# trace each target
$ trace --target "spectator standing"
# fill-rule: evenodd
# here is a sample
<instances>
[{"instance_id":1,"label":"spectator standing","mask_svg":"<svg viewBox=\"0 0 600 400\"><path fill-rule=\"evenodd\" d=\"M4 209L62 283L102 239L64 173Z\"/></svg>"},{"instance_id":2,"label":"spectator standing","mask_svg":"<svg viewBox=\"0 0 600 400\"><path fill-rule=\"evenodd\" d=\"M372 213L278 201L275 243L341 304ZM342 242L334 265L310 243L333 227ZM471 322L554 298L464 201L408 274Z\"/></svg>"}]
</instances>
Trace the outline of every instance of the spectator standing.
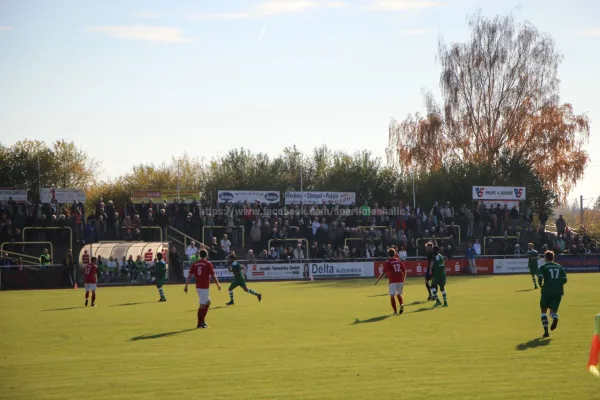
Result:
<instances>
[{"instance_id":1,"label":"spectator standing","mask_svg":"<svg viewBox=\"0 0 600 400\"><path fill-rule=\"evenodd\" d=\"M220 246L222 251L223 251L225 257L226 256L230 254L231 241L228 238L227 234L224 234L223 237L220 242Z\"/></svg>"},{"instance_id":2,"label":"spectator standing","mask_svg":"<svg viewBox=\"0 0 600 400\"><path fill-rule=\"evenodd\" d=\"M193 255L194 256L197 252L198 251L197 249L194 241L193 240L187 248L186 247L185 253L188 258L188 260L191 260Z\"/></svg>"},{"instance_id":3,"label":"spectator standing","mask_svg":"<svg viewBox=\"0 0 600 400\"><path fill-rule=\"evenodd\" d=\"M39 259L40 263L42 266L51 264L51 259L49 254L48 253L48 249L46 248L44 248L41 255Z\"/></svg>"},{"instance_id":4,"label":"spectator standing","mask_svg":"<svg viewBox=\"0 0 600 400\"><path fill-rule=\"evenodd\" d=\"M304 250L303 252L302 246L299 242L296 247L297 248L293 250L293 257L294 261L301 261L305 259Z\"/></svg>"},{"instance_id":5,"label":"spectator standing","mask_svg":"<svg viewBox=\"0 0 600 400\"><path fill-rule=\"evenodd\" d=\"M559 217L556 221L556 229L558 234L561 235L565 234L566 229L567 225L565 219L564 221L563 215L559 215Z\"/></svg>"},{"instance_id":6,"label":"spectator standing","mask_svg":"<svg viewBox=\"0 0 600 400\"><path fill-rule=\"evenodd\" d=\"M173 272L175 276L175 279L181 281L184 279L182 267L182 263L180 257L180 256L175 246L171 246L168 259L169 261L169 265L173 267Z\"/></svg>"}]
</instances>

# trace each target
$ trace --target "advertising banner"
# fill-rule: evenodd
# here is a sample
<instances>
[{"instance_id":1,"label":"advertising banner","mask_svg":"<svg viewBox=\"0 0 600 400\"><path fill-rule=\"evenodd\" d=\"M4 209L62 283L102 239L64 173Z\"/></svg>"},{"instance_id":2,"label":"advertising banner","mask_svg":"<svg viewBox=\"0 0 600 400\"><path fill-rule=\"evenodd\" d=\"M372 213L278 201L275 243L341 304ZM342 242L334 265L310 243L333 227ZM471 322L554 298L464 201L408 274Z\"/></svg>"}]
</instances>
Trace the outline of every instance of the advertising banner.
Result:
<instances>
[{"instance_id":1,"label":"advertising banner","mask_svg":"<svg viewBox=\"0 0 600 400\"><path fill-rule=\"evenodd\" d=\"M522 201L526 199L526 187L506 187L484 186L472 186L472 200L513 200Z\"/></svg>"},{"instance_id":2,"label":"advertising banner","mask_svg":"<svg viewBox=\"0 0 600 400\"><path fill-rule=\"evenodd\" d=\"M233 275L228 269L225 263L212 263L215 270L215 274L219 280L219 281L223 280L224 281L229 281L233 280ZM184 262L184 266L183 273L184 277L187 279L191 267L191 263L189 262Z\"/></svg>"},{"instance_id":3,"label":"advertising banner","mask_svg":"<svg viewBox=\"0 0 600 400\"><path fill-rule=\"evenodd\" d=\"M351 205L355 204L356 200L356 196L355 192L285 192L285 205L296 204L328 204Z\"/></svg>"},{"instance_id":4,"label":"advertising banner","mask_svg":"<svg viewBox=\"0 0 600 400\"><path fill-rule=\"evenodd\" d=\"M246 191L224 190L218 190L218 203L241 203L245 202L252 203L259 201L260 203L273 204L279 203L281 195L279 191Z\"/></svg>"},{"instance_id":5,"label":"advertising banner","mask_svg":"<svg viewBox=\"0 0 600 400\"><path fill-rule=\"evenodd\" d=\"M572 272L600 272L600 257L595 256L587 257L583 257L563 255L555 255L555 261L563 267L567 273Z\"/></svg>"},{"instance_id":6,"label":"advertising banner","mask_svg":"<svg viewBox=\"0 0 600 400\"><path fill-rule=\"evenodd\" d=\"M404 261L407 273L406 277L424 277L426 273L427 263L426 259L417 261L413 260ZM454 259L450 260L446 260L446 275L458 275L463 274L463 270L468 266L468 259ZM477 274L487 275L493 273L493 260L489 259L476 259ZM383 272L383 267L384 261L378 261L374 263L374 274L377 276Z\"/></svg>"},{"instance_id":7,"label":"advertising banner","mask_svg":"<svg viewBox=\"0 0 600 400\"><path fill-rule=\"evenodd\" d=\"M309 263L310 271L310 275L316 279L325 278L336 278L369 277L373 277L374 275L373 262L325 262L323 263Z\"/></svg>"},{"instance_id":8,"label":"advertising banner","mask_svg":"<svg viewBox=\"0 0 600 400\"><path fill-rule=\"evenodd\" d=\"M293 263L289 264L250 264L246 265L247 276L248 280L293 280L305 278L309 276L309 264L305 263Z\"/></svg>"},{"instance_id":9,"label":"advertising banner","mask_svg":"<svg viewBox=\"0 0 600 400\"><path fill-rule=\"evenodd\" d=\"M12 198L13 201L20 202L25 202L28 200L27 197L27 190L22 190L7 188L0 188L0 200L5 202Z\"/></svg>"},{"instance_id":10,"label":"advertising banner","mask_svg":"<svg viewBox=\"0 0 600 400\"><path fill-rule=\"evenodd\" d=\"M69 204L73 203L73 201L85 203L86 199L86 195L83 191L76 189L69 189L47 188L41 188L41 192L40 195L42 203L49 203L54 199L60 204Z\"/></svg>"},{"instance_id":11,"label":"advertising banner","mask_svg":"<svg viewBox=\"0 0 600 400\"><path fill-rule=\"evenodd\" d=\"M140 204L143 200L146 204L151 198L154 203L162 203L165 199L170 204L174 202L178 198L176 189L159 189L157 190L135 190L131 191L130 196L133 200L133 204ZM179 198L184 199L184 203L191 204L194 200L198 201L201 197L201 193L196 190L179 190Z\"/></svg>"},{"instance_id":12,"label":"advertising banner","mask_svg":"<svg viewBox=\"0 0 600 400\"><path fill-rule=\"evenodd\" d=\"M522 274L529 273L528 258L508 258L504 259L494 259L494 274ZM543 264L543 260L538 260L538 266Z\"/></svg>"}]
</instances>

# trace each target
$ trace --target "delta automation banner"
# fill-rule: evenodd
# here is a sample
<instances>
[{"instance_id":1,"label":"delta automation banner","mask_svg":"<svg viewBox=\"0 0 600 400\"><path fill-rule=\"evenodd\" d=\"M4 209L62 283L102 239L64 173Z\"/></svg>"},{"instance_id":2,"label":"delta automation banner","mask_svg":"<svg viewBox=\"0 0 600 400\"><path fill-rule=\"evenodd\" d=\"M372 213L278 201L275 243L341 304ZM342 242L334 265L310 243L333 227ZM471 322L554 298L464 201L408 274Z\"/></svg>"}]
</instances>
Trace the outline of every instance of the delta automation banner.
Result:
<instances>
[{"instance_id":1,"label":"delta automation banner","mask_svg":"<svg viewBox=\"0 0 600 400\"><path fill-rule=\"evenodd\" d=\"M513 200L522 201L526 199L526 187L508 187L486 186L472 186L472 200Z\"/></svg>"}]
</instances>

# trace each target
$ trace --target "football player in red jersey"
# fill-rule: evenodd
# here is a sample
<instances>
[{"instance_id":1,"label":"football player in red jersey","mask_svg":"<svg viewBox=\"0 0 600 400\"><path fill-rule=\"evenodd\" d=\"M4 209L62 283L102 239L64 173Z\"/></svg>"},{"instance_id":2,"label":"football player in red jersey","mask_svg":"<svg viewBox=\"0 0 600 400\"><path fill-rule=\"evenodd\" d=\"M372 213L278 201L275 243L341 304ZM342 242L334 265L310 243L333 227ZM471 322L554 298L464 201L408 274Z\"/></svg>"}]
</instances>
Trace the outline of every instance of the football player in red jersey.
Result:
<instances>
[{"instance_id":1,"label":"football player in red jersey","mask_svg":"<svg viewBox=\"0 0 600 400\"><path fill-rule=\"evenodd\" d=\"M205 321L205 320L211 301L209 295L210 278L213 278L219 290L221 290L221 286L215 273L212 263L207 260L208 254L207 250L204 249L199 251L200 259L193 264L189 272L184 290L187 294L188 290L188 285L191 277L194 277L196 281L196 288L200 304L197 315L198 317L197 328L209 328Z\"/></svg>"},{"instance_id":2,"label":"football player in red jersey","mask_svg":"<svg viewBox=\"0 0 600 400\"><path fill-rule=\"evenodd\" d=\"M404 283L406 272L406 268L403 262L398 259L395 250L391 248L388 251L388 259L384 265L383 271L375 282L375 285L381 280L384 275L387 275L389 282L389 291L392 307L394 311L394 315L402 314L404 310L403 298L402 297ZM397 311L396 300L396 296L400 306L400 312Z\"/></svg>"},{"instance_id":3,"label":"football player in red jersey","mask_svg":"<svg viewBox=\"0 0 600 400\"><path fill-rule=\"evenodd\" d=\"M86 265L84 269L84 275L85 297L85 306L88 306L88 302L90 291L92 292L91 306L95 307L96 292L97 280L97 274L98 270L96 265L97 259L96 257L92 257L89 264Z\"/></svg>"}]
</instances>

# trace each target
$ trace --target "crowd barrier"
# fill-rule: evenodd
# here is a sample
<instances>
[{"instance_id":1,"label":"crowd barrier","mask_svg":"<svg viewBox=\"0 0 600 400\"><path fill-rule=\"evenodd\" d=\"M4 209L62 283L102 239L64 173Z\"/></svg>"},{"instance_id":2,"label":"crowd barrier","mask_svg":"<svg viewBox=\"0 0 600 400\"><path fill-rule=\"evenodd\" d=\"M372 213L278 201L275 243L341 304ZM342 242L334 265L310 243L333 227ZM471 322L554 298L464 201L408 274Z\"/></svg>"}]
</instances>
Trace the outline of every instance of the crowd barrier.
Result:
<instances>
[{"instance_id":1,"label":"crowd barrier","mask_svg":"<svg viewBox=\"0 0 600 400\"><path fill-rule=\"evenodd\" d=\"M283 261L260 261L254 262L240 261L246 268L246 279L255 281L284 280L356 278L377 277L383 270L384 260L359 260L337 261L309 260L301 262L284 262ZM477 258L475 262L478 275L505 274L529 274L528 258ZM600 272L600 256L588 256L584 257L564 256L557 255L555 260L564 267L567 273L576 272ZM468 274L469 261L465 258L446 260L446 275L463 275ZM407 277L420 277L425 276L427 264L425 259L418 260L410 259L404 262L407 270ZM232 274L228 271L226 261L215 261L214 265L217 277L224 280L232 279ZM190 262L184 262L184 275L186 278L190 267ZM537 264L541 265L543 261L539 260Z\"/></svg>"}]
</instances>

